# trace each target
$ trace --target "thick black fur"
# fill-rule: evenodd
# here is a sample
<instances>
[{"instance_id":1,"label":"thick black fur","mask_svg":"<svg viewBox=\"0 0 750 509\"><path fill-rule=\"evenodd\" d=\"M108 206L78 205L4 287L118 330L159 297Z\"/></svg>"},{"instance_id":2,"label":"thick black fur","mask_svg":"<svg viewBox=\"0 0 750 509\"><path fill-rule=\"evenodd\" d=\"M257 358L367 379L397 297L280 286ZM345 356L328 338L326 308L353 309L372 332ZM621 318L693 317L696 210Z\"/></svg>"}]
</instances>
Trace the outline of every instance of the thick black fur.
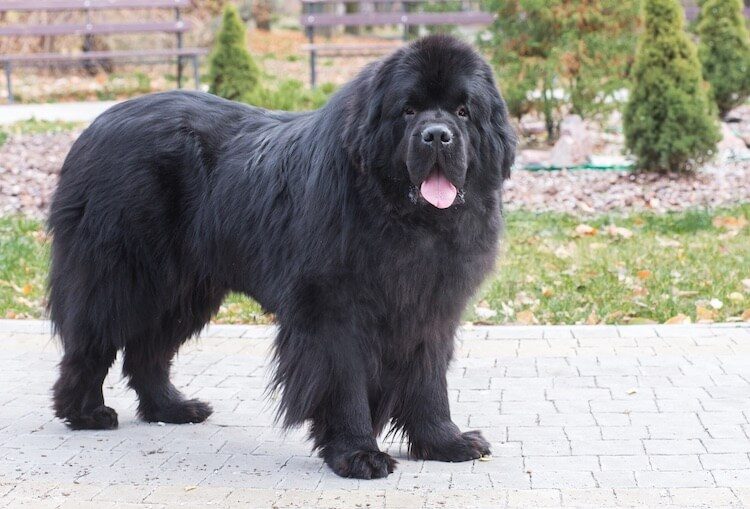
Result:
<instances>
[{"instance_id":1,"label":"thick black fur","mask_svg":"<svg viewBox=\"0 0 750 509\"><path fill-rule=\"evenodd\" d=\"M139 398L139 415L147 421L202 422L212 413L208 404L186 398L169 382L170 363L179 346L203 328L229 291L245 292L276 315L280 330L275 344L276 386L282 390L280 409L286 427L310 421L312 437L324 460L338 475L361 478L386 477L396 462L378 449L376 438L389 423L407 435L414 458L464 462L490 452L480 432L461 433L450 417L446 374L462 309L493 266L501 227L501 188L514 158L515 140L489 66L467 45L444 35L420 40L365 69L318 111L297 114L266 111L199 93L173 92L150 95L118 104L99 117L77 140L64 163L49 219L53 240L49 298L50 315L64 346L60 377L54 387L54 412L72 428L116 428L118 414L103 403L102 382L119 349L124 351L124 371ZM437 209L420 196L420 182L437 169L461 190L453 206ZM423 126L438 122L453 132L453 143L437 148L422 141Z\"/></svg>"}]
</instances>

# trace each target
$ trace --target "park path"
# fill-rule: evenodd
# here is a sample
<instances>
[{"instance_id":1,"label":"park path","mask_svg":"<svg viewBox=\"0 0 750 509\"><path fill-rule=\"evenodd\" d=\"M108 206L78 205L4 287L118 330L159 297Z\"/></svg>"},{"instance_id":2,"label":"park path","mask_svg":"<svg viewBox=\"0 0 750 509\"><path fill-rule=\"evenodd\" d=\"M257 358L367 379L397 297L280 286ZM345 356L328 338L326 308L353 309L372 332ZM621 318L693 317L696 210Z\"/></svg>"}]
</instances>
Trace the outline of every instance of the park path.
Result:
<instances>
[{"instance_id":1,"label":"park path","mask_svg":"<svg viewBox=\"0 0 750 509\"><path fill-rule=\"evenodd\" d=\"M481 428L493 446L493 459L455 465L407 460L400 443L382 443L399 461L398 470L385 480L362 481L337 478L312 454L301 430L285 434L273 424L273 400L264 397L272 328L256 326L213 326L184 348L174 367L175 381L188 395L208 399L217 411L205 424L179 426L138 423L134 415L134 394L125 387L116 365L105 383L105 398L120 414L120 429L105 432L69 431L50 414L49 389L54 380L60 352L45 321L0 321L0 507L66 508L227 507L447 508L518 507L750 507L750 326L478 327L462 330L449 380L454 418L464 428Z\"/></svg>"}]
</instances>

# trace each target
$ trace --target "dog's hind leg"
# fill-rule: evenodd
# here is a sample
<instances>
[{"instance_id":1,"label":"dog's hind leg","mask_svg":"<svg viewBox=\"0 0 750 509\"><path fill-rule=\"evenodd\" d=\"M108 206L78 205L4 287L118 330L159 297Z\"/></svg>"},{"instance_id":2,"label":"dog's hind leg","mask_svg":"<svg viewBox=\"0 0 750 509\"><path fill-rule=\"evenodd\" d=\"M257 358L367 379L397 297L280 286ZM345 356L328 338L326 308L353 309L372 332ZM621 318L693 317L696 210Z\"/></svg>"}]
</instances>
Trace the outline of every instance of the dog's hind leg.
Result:
<instances>
[{"instance_id":1,"label":"dog's hind leg","mask_svg":"<svg viewBox=\"0 0 750 509\"><path fill-rule=\"evenodd\" d=\"M206 420L212 413L211 405L196 399L188 399L170 382L170 370L173 357L182 341L168 341L152 337L144 337L141 339L129 342L125 349L123 371L129 378L129 386L135 390L139 398L138 415L147 422L196 423Z\"/></svg>"},{"instance_id":2,"label":"dog's hind leg","mask_svg":"<svg viewBox=\"0 0 750 509\"><path fill-rule=\"evenodd\" d=\"M118 419L115 410L104 405L102 386L104 379L116 356L116 350L111 347L100 348L92 342L81 348L67 348L60 365L60 376L53 388L53 406L56 416L64 420L71 429L112 429L118 427Z\"/></svg>"}]
</instances>

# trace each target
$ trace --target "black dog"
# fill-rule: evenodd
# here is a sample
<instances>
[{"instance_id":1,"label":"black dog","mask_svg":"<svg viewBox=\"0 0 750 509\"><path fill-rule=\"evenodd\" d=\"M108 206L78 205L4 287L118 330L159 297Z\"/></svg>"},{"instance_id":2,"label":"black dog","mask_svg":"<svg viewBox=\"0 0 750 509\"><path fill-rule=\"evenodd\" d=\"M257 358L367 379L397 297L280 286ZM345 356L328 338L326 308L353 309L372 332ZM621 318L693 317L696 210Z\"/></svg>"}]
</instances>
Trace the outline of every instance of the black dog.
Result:
<instances>
[{"instance_id":1,"label":"black dog","mask_svg":"<svg viewBox=\"0 0 750 509\"><path fill-rule=\"evenodd\" d=\"M180 423L204 421L212 411L208 403L185 399L170 381L170 363L179 346L203 328L230 290L246 293L276 314L280 329L275 345L276 386L282 389L281 409L286 427L310 421L314 445L337 475L362 478L384 477L393 471L395 460L378 450L376 438L388 423L407 435L413 458L464 462L490 452L480 432L461 433L450 417L446 375L462 310L494 263L501 221L501 188L514 158L515 140L489 66L467 45L445 35L424 38L367 67L318 111L297 114L262 110L199 93L174 92L151 95L119 104L100 116L76 141L64 164L48 222L54 235L49 296L50 315L65 351L54 393L54 412L72 428L116 428L118 414L103 403L102 382L119 349L124 351L124 371L139 398L138 414L145 420Z\"/></svg>"}]
</instances>

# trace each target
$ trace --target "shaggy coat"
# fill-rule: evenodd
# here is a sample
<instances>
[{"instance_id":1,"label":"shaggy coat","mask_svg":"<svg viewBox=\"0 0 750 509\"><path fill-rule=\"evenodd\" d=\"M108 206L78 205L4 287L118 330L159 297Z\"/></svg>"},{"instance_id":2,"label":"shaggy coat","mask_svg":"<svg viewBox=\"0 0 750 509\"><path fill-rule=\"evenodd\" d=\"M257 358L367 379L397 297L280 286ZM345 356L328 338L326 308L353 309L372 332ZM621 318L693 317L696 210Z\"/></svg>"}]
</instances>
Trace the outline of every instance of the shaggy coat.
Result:
<instances>
[{"instance_id":1,"label":"shaggy coat","mask_svg":"<svg viewBox=\"0 0 750 509\"><path fill-rule=\"evenodd\" d=\"M275 112L227 101L208 94L178 91L145 96L113 106L80 135L64 162L48 222L53 235L49 299L50 316L65 348L54 390L54 410L72 429L117 427L117 413L103 403L102 382L118 351L124 351L124 372L139 398L138 414L147 421L202 422L212 413L209 404L185 398L169 380L170 364L179 347L204 327L229 291L243 292L275 314L280 328L275 343L275 386L281 390L280 411L285 427L310 422L311 437L324 460L338 475L362 478L385 477L396 462L378 449L376 438L389 424L407 436L412 457L445 461L466 461L490 452L479 432L462 433L451 420L445 374L453 353L454 337L463 309L493 265L501 227L501 188L514 159L515 139L489 67L473 49L449 36L425 37L366 68L319 110L302 113Z\"/></svg>"}]
</instances>

